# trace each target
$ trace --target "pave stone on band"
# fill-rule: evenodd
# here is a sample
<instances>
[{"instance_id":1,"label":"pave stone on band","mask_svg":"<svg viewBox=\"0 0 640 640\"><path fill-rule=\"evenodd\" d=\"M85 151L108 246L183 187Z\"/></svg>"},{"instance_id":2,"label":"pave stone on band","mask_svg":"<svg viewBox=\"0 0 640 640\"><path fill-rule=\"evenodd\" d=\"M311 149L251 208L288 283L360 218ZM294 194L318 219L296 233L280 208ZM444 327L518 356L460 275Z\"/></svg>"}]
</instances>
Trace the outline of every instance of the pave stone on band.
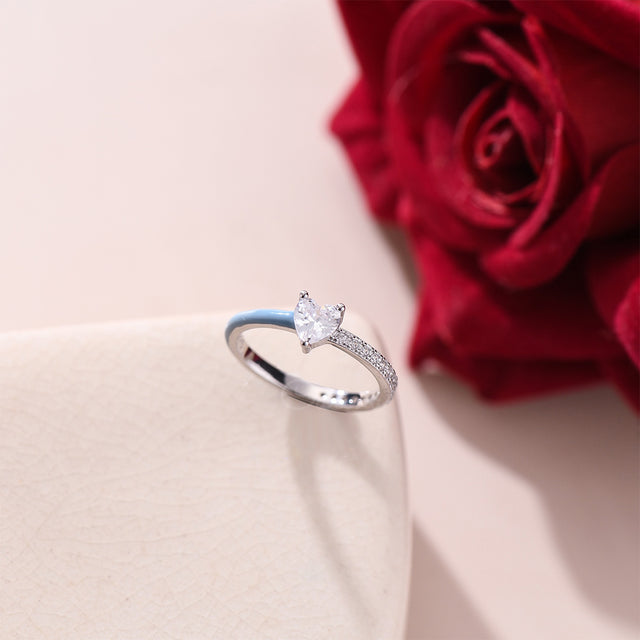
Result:
<instances>
[{"instance_id":1,"label":"pave stone on band","mask_svg":"<svg viewBox=\"0 0 640 640\"><path fill-rule=\"evenodd\" d=\"M397 375L390 363L380 352L357 336L340 327L344 316L345 308L344 304L320 306L303 290L294 311L262 309L237 314L230 319L225 332L225 336L230 349L238 359L256 374L284 390L294 398L323 408L340 411L369 410L383 405L391 400L397 386ZM256 353L246 342L243 335L246 330L269 327L297 333L304 354L319 346L331 345L350 355L367 369L375 377L379 390L351 391L331 388L312 383L282 371Z\"/></svg>"}]
</instances>

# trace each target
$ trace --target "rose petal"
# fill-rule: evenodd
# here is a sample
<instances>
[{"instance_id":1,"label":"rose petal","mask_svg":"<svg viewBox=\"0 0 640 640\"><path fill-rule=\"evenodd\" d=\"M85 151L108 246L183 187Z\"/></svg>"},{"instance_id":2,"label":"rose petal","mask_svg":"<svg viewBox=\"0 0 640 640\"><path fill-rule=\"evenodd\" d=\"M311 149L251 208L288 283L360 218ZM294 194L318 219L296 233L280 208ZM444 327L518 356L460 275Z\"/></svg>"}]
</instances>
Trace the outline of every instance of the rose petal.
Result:
<instances>
[{"instance_id":1,"label":"rose petal","mask_svg":"<svg viewBox=\"0 0 640 640\"><path fill-rule=\"evenodd\" d=\"M532 15L620 60L625 63L637 67L640 57L640 7L636 3L625 0L601 0L597 2L590 0L554 0L553 2L536 0L512 0L512 3L526 14Z\"/></svg>"},{"instance_id":2,"label":"rose petal","mask_svg":"<svg viewBox=\"0 0 640 640\"><path fill-rule=\"evenodd\" d=\"M395 26L403 12L412 5L411 0L360 0L356 2L345 0L339 0L338 5L352 45L367 84L372 92L374 99L380 99L383 94L385 62L388 44Z\"/></svg>"},{"instance_id":3,"label":"rose petal","mask_svg":"<svg viewBox=\"0 0 640 640\"><path fill-rule=\"evenodd\" d=\"M487 49L497 58L498 62L508 68L518 82L539 102L546 112L555 113L559 107L555 101L553 93L549 91L546 85L546 78L536 66L508 42L486 27L478 29L478 37Z\"/></svg>"},{"instance_id":4,"label":"rose petal","mask_svg":"<svg viewBox=\"0 0 640 640\"><path fill-rule=\"evenodd\" d=\"M400 19L389 43L386 76L387 95L389 100L402 105L405 116L409 121L413 133L421 132L426 102L433 98L432 87L439 84L439 79L447 71L445 62L450 60L449 53L455 43L459 42L465 35L471 33L474 26L485 23L504 24L513 20L513 16L494 13L483 6L470 0L450 0L443 2L436 0L424 0L415 4Z\"/></svg>"},{"instance_id":5,"label":"rose petal","mask_svg":"<svg viewBox=\"0 0 640 640\"><path fill-rule=\"evenodd\" d=\"M391 221L395 219L398 196L398 188L394 168L389 159L383 141L384 134L380 116L368 89L363 82L358 82L333 117L330 125L333 132L340 140L358 177L367 199L369 206L380 220Z\"/></svg>"},{"instance_id":6,"label":"rose petal","mask_svg":"<svg viewBox=\"0 0 640 640\"><path fill-rule=\"evenodd\" d=\"M394 32L389 48L387 75L387 128L389 149L404 187L417 204L413 222L421 218L419 225L433 230L437 237L450 246L476 250L495 246L500 239L493 233L452 216L452 205L444 204L439 182L425 168L425 161L441 166L447 159L427 153L425 158L419 145L424 133L425 113L434 113L426 105L442 94L434 89L440 86L445 74L450 74L452 69L443 65L442 60L450 60L455 65L460 66L460 62L448 57L449 48L480 23L506 24L513 22L513 14L497 14L469 0L453 0L444 3L434 0L426 0L418 3L402 16ZM481 86L475 74L467 74L465 83L448 83L459 106L449 103L436 127L437 133L445 138L454 134L457 117L474 93L472 82L477 84L476 92ZM444 147L450 155L451 147L448 140Z\"/></svg>"},{"instance_id":7,"label":"rose petal","mask_svg":"<svg viewBox=\"0 0 640 640\"><path fill-rule=\"evenodd\" d=\"M563 114L557 112L551 132L552 137L549 152L545 158L545 167L544 172L547 178L544 182L544 190L540 200L530 215L511 236L508 244L516 248L521 248L530 243L550 217L551 211L556 199L562 170L562 158L564 123Z\"/></svg>"},{"instance_id":8,"label":"rose petal","mask_svg":"<svg viewBox=\"0 0 640 640\"><path fill-rule=\"evenodd\" d=\"M434 72L440 72L441 63L433 63L447 59L442 57L432 58L433 54L444 54L450 46L453 40L459 40L460 36L471 29L474 25L493 22L500 23L506 21L503 15L493 13L487 8L471 0L450 0L443 2L436 0L423 0L414 4L411 11L402 16L398 23L389 45L389 58L393 63L389 70L389 80L393 83L414 68L417 62L422 61L432 66Z\"/></svg>"},{"instance_id":9,"label":"rose petal","mask_svg":"<svg viewBox=\"0 0 640 640\"><path fill-rule=\"evenodd\" d=\"M613 329L628 355L635 364L640 367L640 252L637 236L613 241L601 242L590 247L587 264L587 274L591 292L597 309L605 323Z\"/></svg>"},{"instance_id":10,"label":"rose petal","mask_svg":"<svg viewBox=\"0 0 640 640\"><path fill-rule=\"evenodd\" d=\"M482 258L482 266L487 273L503 286L515 289L535 286L544 283L559 274L575 253L588 233L595 209L608 179L615 171L619 163L626 165L628 153L638 153L635 145L619 152L599 171L569 207L550 225L544 230L526 247L503 246L493 251L487 252Z\"/></svg>"},{"instance_id":11,"label":"rose petal","mask_svg":"<svg viewBox=\"0 0 640 640\"><path fill-rule=\"evenodd\" d=\"M519 83L533 96L540 106L549 123L553 122L558 112L563 113L566 143L571 153L572 159L577 163L584 178L588 173L588 159L585 155L581 138L577 127L567 108L567 104L551 59L551 46L542 28L535 18L525 17L520 25L535 56L537 67L513 46L495 33L486 28L479 30L479 38L491 52L498 57L499 61L510 69Z\"/></svg>"},{"instance_id":12,"label":"rose petal","mask_svg":"<svg viewBox=\"0 0 640 640\"><path fill-rule=\"evenodd\" d=\"M459 65L449 70L446 83L435 91L424 124L424 159L419 156L415 142L406 129L406 120L394 104L390 104L388 114L389 138L394 156L408 187L418 200L448 203L437 206L437 213L443 213L437 221L427 221L441 239L450 246L474 249L486 247L489 242L496 244L503 236L487 236L484 230L497 230L513 228L522 217L522 212L509 206L509 198L502 194L485 194L475 183L465 160L466 150L484 114L501 90L502 82L496 82L482 88L474 97L475 87L468 77L468 69ZM460 222L443 220L445 211L460 218Z\"/></svg>"},{"instance_id":13,"label":"rose petal","mask_svg":"<svg viewBox=\"0 0 640 640\"><path fill-rule=\"evenodd\" d=\"M604 375L613 382L632 407L638 412L640 412L640 374L637 368L626 358L622 358L609 361L605 361L601 363L601 369Z\"/></svg>"},{"instance_id":14,"label":"rose petal","mask_svg":"<svg viewBox=\"0 0 640 640\"><path fill-rule=\"evenodd\" d=\"M428 300L431 310L431 325L438 337L458 355L516 360L539 360L578 361L619 357L623 351L612 334L608 333L594 309L584 286L582 273L576 264L546 286L520 292L509 292L497 286L479 270L472 257L447 251L426 237L415 234L411 240L423 281L422 298Z\"/></svg>"},{"instance_id":15,"label":"rose petal","mask_svg":"<svg viewBox=\"0 0 640 640\"><path fill-rule=\"evenodd\" d=\"M408 123L398 104L390 101L387 110L386 126L387 138L394 166L412 205L410 215L404 219L409 220L412 228L426 230L441 242L449 246L466 250L488 250L497 247L502 238L493 231L469 224L459 218L457 214L443 198L439 190L440 185L429 177L419 148L408 129ZM442 159L432 157L432 161L440 162Z\"/></svg>"},{"instance_id":16,"label":"rose petal","mask_svg":"<svg viewBox=\"0 0 640 640\"><path fill-rule=\"evenodd\" d=\"M505 109L501 109L484 122L477 134L474 146L474 164L484 172L497 169L504 169L518 161L514 154L515 130L509 125L509 119Z\"/></svg>"},{"instance_id":17,"label":"rose petal","mask_svg":"<svg viewBox=\"0 0 640 640\"><path fill-rule=\"evenodd\" d=\"M452 105L448 95L448 88L457 84L457 78L454 73L451 81L435 101L425 121L425 135L426 154L425 161L428 173L427 179L439 193L442 200L448 201L458 216L472 226L483 227L489 229L511 229L521 218L518 211L510 208L500 194L494 197L477 186L473 178L473 160L466 159L473 154L473 140L482 120L503 87L501 82L494 83L482 89L465 110L453 127L443 126L443 115L449 111ZM459 74L464 77L464 71Z\"/></svg>"},{"instance_id":18,"label":"rose petal","mask_svg":"<svg viewBox=\"0 0 640 640\"><path fill-rule=\"evenodd\" d=\"M640 137L639 126L640 98L639 79L637 71L563 33L547 27L548 35L544 40L552 42L554 65L554 73L549 75L560 85L564 96L562 110L571 115L571 121L579 134L568 129L571 147L575 150L575 158L583 158L589 171L596 169L614 152L632 142L637 142ZM576 138L582 139L581 148L576 145Z\"/></svg>"},{"instance_id":19,"label":"rose petal","mask_svg":"<svg viewBox=\"0 0 640 640\"><path fill-rule=\"evenodd\" d=\"M614 320L614 329L626 351L637 367L640 367L640 277L638 277L628 290L627 294L620 304Z\"/></svg>"},{"instance_id":20,"label":"rose petal","mask_svg":"<svg viewBox=\"0 0 640 640\"><path fill-rule=\"evenodd\" d=\"M513 75L510 70L505 67L498 62L495 57L485 50L476 48L466 47L461 51L456 53L456 58L462 62L473 65L484 67L492 72L500 79L509 81L513 80Z\"/></svg>"},{"instance_id":21,"label":"rose petal","mask_svg":"<svg viewBox=\"0 0 640 640\"><path fill-rule=\"evenodd\" d=\"M585 151L584 140L571 112L565 95L564 88L559 79L557 56L554 55L558 39L552 37L557 34L548 35L543 28L539 21L532 16L526 16L522 22L522 28L530 47L534 53L541 74L545 79L545 90L549 92L552 97L551 103L556 110L564 113L565 142L572 154L572 158L578 167L585 181L590 171L590 159Z\"/></svg>"},{"instance_id":22,"label":"rose petal","mask_svg":"<svg viewBox=\"0 0 640 640\"><path fill-rule=\"evenodd\" d=\"M449 194L455 194L458 215L472 223L491 228L503 229L511 228L524 217L526 210L514 208L512 205L523 202L536 191L538 185L534 182L508 192L499 191L495 188L488 189L486 184L476 186L468 181L475 172L479 181L486 183L489 177L498 182L489 170L488 162L483 163L478 157L478 147L487 143L486 134L494 122L508 116L506 110L502 108L489 115L494 104L499 104L500 94L504 92L503 82L495 82L478 93L459 119L453 141L441 141L446 145L450 145L453 149L451 168L448 172L450 181L442 181L440 174L431 177L441 186L441 190ZM514 167L509 171L504 171L504 177L500 182L508 182L510 174L518 168ZM432 140L430 146L430 157L438 153ZM446 109L446 96L443 96L443 104ZM429 136L430 131L426 130L425 136ZM444 148L439 154L444 156Z\"/></svg>"},{"instance_id":23,"label":"rose petal","mask_svg":"<svg viewBox=\"0 0 640 640\"><path fill-rule=\"evenodd\" d=\"M428 304L422 304L415 328L410 354L410 365L415 368L434 360L472 385L482 397L496 401L507 401L580 386L600 380L604 375L596 361L558 361L554 360L516 361L494 358L482 358L465 356L455 352L437 336L433 328Z\"/></svg>"},{"instance_id":24,"label":"rose petal","mask_svg":"<svg viewBox=\"0 0 640 640\"><path fill-rule=\"evenodd\" d=\"M519 134L531 165L537 173L541 172L544 160L546 143L544 136L544 128L541 123L540 113L536 113L529 95L518 86L511 86L508 94L505 109L510 119L513 123Z\"/></svg>"},{"instance_id":25,"label":"rose petal","mask_svg":"<svg viewBox=\"0 0 640 640\"><path fill-rule=\"evenodd\" d=\"M640 173L640 145L631 145L626 152L621 153L614 169L610 170L602 190L601 196L596 206L587 237L594 238L610 236L632 230L638 226L638 213L640 209L640 181L638 177Z\"/></svg>"},{"instance_id":26,"label":"rose petal","mask_svg":"<svg viewBox=\"0 0 640 640\"><path fill-rule=\"evenodd\" d=\"M407 230L418 233L426 233L443 245L458 250L467 251L484 250L489 251L501 245L500 238L491 231L469 225L459 219L456 213L440 200L432 200L407 198L406 210L403 219Z\"/></svg>"}]
</instances>

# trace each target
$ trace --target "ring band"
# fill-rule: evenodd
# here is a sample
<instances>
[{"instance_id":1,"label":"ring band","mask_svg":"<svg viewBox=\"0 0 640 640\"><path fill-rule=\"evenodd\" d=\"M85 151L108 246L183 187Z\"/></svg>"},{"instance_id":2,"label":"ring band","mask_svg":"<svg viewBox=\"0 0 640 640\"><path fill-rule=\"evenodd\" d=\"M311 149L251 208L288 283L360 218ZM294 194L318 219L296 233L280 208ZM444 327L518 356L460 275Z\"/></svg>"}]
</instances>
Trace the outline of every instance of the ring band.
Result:
<instances>
[{"instance_id":1,"label":"ring band","mask_svg":"<svg viewBox=\"0 0 640 640\"><path fill-rule=\"evenodd\" d=\"M382 406L391 400L397 386L397 374L386 358L373 347L350 332L340 328L345 309L344 304L320 307L304 290L294 311L261 309L239 313L230 319L225 330L226 341L233 354L245 365L259 376L287 392L290 396L313 405L336 411L348 411L367 410ZM248 345L243 336L244 332L253 329L266 327L298 333L304 354L321 345L331 345L350 355L372 374L378 384L379 390L349 391L318 385L282 371L276 366L259 355Z\"/></svg>"}]
</instances>

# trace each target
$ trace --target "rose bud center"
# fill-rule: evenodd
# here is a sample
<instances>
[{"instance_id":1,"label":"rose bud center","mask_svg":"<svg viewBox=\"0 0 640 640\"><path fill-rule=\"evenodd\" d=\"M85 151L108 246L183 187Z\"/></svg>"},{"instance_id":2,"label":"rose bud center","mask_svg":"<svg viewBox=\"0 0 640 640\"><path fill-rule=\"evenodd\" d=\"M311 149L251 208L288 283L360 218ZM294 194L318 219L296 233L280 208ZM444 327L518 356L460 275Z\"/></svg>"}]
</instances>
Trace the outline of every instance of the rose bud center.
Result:
<instances>
[{"instance_id":1,"label":"rose bud center","mask_svg":"<svg viewBox=\"0 0 640 640\"><path fill-rule=\"evenodd\" d=\"M504 111L498 111L485 121L479 129L474 140L470 159L473 173L478 184L483 190L500 192L505 194L519 191L536 180L536 174L527 157L521 137Z\"/></svg>"}]
</instances>

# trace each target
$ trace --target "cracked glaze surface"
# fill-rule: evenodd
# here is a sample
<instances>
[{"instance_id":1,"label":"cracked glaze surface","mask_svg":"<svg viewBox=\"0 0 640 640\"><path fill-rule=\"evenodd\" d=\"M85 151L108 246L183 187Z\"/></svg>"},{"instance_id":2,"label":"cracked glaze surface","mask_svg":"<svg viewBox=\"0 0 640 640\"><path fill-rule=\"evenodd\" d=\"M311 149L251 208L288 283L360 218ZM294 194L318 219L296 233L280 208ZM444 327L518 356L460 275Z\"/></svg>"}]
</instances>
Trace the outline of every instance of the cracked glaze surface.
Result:
<instances>
[{"instance_id":1,"label":"cracked glaze surface","mask_svg":"<svg viewBox=\"0 0 640 640\"><path fill-rule=\"evenodd\" d=\"M338 414L299 404L247 371L234 360L223 341L226 314L65 328L0 335L0 548L0 616L6 637L19 638L258 638L401 638L409 577L409 525L400 430L393 406L356 415ZM375 343L369 325L354 317L353 329Z\"/></svg>"}]
</instances>

